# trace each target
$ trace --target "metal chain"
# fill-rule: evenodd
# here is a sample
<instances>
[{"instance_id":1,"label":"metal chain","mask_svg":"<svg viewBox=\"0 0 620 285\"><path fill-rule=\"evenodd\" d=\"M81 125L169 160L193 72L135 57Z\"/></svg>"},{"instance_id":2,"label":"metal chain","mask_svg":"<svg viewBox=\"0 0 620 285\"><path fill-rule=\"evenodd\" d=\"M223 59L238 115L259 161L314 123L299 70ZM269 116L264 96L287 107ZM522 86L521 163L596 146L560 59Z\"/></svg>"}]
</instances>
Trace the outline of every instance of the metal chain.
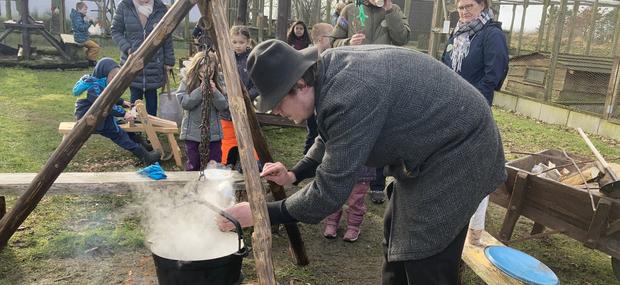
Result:
<instances>
[{"instance_id":1,"label":"metal chain","mask_svg":"<svg viewBox=\"0 0 620 285\"><path fill-rule=\"evenodd\" d=\"M201 176L209 161L210 129L210 120L211 106L213 103L213 93L211 89L210 78L214 71L212 69L210 59L208 55L209 50L205 48L203 52L205 53L203 63L207 69L203 80L201 83L202 99L201 109L202 107L202 122L200 126L201 134L201 142L199 147L201 167Z\"/></svg>"}]
</instances>

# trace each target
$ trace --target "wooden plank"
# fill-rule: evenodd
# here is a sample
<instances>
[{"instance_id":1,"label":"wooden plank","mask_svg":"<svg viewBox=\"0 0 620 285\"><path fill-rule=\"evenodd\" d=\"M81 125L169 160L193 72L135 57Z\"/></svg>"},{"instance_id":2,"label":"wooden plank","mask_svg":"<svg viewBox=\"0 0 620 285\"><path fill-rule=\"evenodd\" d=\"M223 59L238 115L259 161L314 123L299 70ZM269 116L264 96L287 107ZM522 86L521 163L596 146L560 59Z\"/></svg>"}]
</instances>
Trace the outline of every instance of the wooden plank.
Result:
<instances>
[{"instance_id":1,"label":"wooden plank","mask_svg":"<svg viewBox=\"0 0 620 285\"><path fill-rule=\"evenodd\" d=\"M528 178L528 174L520 171L517 175L510 200L508 205L506 214L499 234L500 240L504 241L508 241L511 237L515 226L518 219L520 215L523 203L525 199L527 187Z\"/></svg>"},{"instance_id":2,"label":"wooden plank","mask_svg":"<svg viewBox=\"0 0 620 285\"><path fill-rule=\"evenodd\" d=\"M173 31L181 20L183 15L187 15L197 0L180 0L175 2L154 29L135 52L130 55L118 74L107 86L89 110L77 124L73 130L61 143L52 154L37 176L33 180L26 191L16 202L12 210L0 220L0 249L4 248L7 242L21 224L36 207L55 180L65 168L93 132L98 124L108 116L110 110L130 84L132 80L163 44L165 40ZM25 55L29 53L28 46L24 46ZM22 6L25 2L27 10L27 0L21 0ZM29 36L25 36L23 41L29 40Z\"/></svg>"},{"instance_id":3,"label":"wooden plank","mask_svg":"<svg viewBox=\"0 0 620 285\"><path fill-rule=\"evenodd\" d=\"M199 4L201 13L211 22L204 27L210 27L211 34L216 42L216 48L223 71L228 94L229 106L235 128L241 162L245 179L247 193L253 220L254 230L252 237L253 252L259 284L276 284L271 249L272 245L271 228L264 192L260 180L257 163L254 157L254 145L251 135L251 128L248 121L247 110L245 106L243 93L231 42L229 36L229 29L226 20L223 0L212 0L207 2L202 0Z\"/></svg>"},{"instance_id":4,"label":"wooden plank","mask_svg":"<svg viewBox=\"0 0 620 285\"><path fill-rule=\"evenodd\" d=\"M177 166L183 169L182 157L180 148L176 140L174 135L172 133L168 133L167 136L171 150Z\"/></svg>"},{"instance_id":5,"label":"wooden plank","mask_svg":"<svg viewBox=\"0 0 620 285\"><path fill-rule=\"evenodd\" d=\"M485 246L479 246L473 245L466 241L463 248L462 259L487 285L523 285L526 284L509 276L504 273L489 261L484 252L485 247L491 245L504 245L487 232L483 230L480 241Z\"/></svg>"},{"instance_id":6,"label":"wooden plank","mask_svg":"<svg viewBox=\"0 0 620 285\"><path fill-rule=\"evenodd\" d=\"M107 194L119 194L130 193L139 187L156 187L181 186L190 181L198 179L199 173L195 171L166 171L167 178L163 180L154 180L134 172L62 172L47 193L52 194L98 195ZM36 178L37 173L0 173L0 195L13 195L20 196L24 194L29 184ZM243 181L243 176L239 173L233 170L232 174L233 184L235 191L243 191L245 187Z\"/></svg>"},{"instance_id":7,"label":"wooden plank","mask_svg":"<svg viewBox=\"0 0 620 285\"><path fill-rule=\"evenodd\" d=\"M137 100L135 103L136 110L138 114L138 117L142 123L144 131L154 150L160 151L162 159L165 155L165 153L162 145L153 126L151 124L144 105L141 100Z\"/></svg>"},{"instance_id":8,"label":"wooden plank","mask_svg":"<svg viewBox=\"0 0 620 285\"><path fill-rule=\"evenodd\" d=\"M609 199L600 199L597 205L597 209L594 214L587 233L586 240L584 244L588 247L593 248L597 245L601 236L607 227L607 223L610 210L612 203Z\"/></svg>"},{"instance_id":9,"label":"wooden plank","mask_svg":"<svg viewBox=\"0 0 620 285\"><path fill-rule=\"evenodd\" d=\"M118 126L127 132L144 132L144 125L140 123L136 123L132 125L128 124L130 123L125 123ZM78 122L61 122L58 129L59 133L65 135L70 133ZM174 127L175 128L167 127L156 127L152 128L158 133L175 134L179 132L178 128Z\"/></svg>"}]
</instances>

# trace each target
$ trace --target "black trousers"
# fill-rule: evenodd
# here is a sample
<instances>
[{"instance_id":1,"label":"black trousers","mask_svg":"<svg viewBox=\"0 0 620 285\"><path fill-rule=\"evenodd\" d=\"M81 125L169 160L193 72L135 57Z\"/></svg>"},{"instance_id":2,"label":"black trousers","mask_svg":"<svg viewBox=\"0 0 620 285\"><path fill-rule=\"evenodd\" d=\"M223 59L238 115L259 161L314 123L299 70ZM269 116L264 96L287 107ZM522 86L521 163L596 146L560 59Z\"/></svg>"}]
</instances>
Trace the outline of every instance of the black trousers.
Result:
<instances>
[{"instance_id":1,"label":"black trousers","mask_svg":"<svg viewBox=\"0 0 620 285\"><path fill-rule=\"evenodd\" d=\"M419 285L457 285L460 283L459 278L459 269L461 262L461 257L465 240L467 233L468 226L465 226L453 241L442 252L424 259L407 261L391 262L387 262L387 255L384 255L383 269L382 274L382 285L397 285L406 284L410 285L414 284Z\"/></svg>"}]
</instances>

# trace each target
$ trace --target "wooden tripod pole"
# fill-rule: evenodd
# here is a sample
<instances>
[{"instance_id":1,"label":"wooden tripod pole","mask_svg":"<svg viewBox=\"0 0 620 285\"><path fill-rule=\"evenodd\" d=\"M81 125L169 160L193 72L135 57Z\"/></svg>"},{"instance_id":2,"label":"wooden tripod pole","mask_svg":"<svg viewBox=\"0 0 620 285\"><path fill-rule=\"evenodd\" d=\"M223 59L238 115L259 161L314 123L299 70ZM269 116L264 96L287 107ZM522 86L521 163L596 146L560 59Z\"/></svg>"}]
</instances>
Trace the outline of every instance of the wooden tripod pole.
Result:
<instances>
[{"instance_id":1,"label":"wooden tripod pole","mask_svg":"<svg viewBox=\"0 0 620 285\"><path fill-rule=\"evenodd\" d=\"M38 174L32 181L25 193L18 199L11 211L0 220L0 250L4 247L20 225L34 209L50 187L86 141L99 123L107 117L112 107L122 95L123 91L127 89L138 72L142 70L145 64L163 44L165 39L170 35L179 23L195 4L197 0L178 0L170 9L139 48L126 61L115 78L111 81L88 111L56 149Z\"/></svg>"},{"instance_id":2,"label":"wooden tripod pole","mask_svg":"<svg viewBox=\"0 0 620 285\"><path fill-rule=\"evenodd\" d=\"M203 15L208 16L215 32L214 38L222 67L229 101L229 106L234 124L245 182L247 192L254 223L254 232L252 236L253 253L255 258L257 275L259 284L276 285L271 251L272 243L269 219L264 192L260 180L257 163L253 156L254 147L238 73L231 43L229 37L223 0L209 0L207 8L204 1L200 1L199 6Z\"/></svg>"}]
</instances>

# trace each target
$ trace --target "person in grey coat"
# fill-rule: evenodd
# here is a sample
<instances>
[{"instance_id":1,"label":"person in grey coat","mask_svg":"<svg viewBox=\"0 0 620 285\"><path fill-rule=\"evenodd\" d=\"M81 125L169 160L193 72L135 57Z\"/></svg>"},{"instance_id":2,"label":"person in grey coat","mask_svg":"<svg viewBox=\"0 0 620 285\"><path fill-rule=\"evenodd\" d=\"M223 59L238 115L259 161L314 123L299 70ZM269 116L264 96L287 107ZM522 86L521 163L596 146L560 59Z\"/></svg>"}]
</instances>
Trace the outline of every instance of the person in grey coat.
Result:
<instances>
[{"instance_id":1,"label":"person in grey coat","mask_svg":"<svg viewBox=\"0 0 620 285\"><path fill-rule=\"evenodd\" d=\"M261 95L257 107L261 111L269 110L300 123L315 113L324 154L317 153L315 146L290 172L280 163L266 164L260 176L281 185L295 181L297 173L311 162L319 162L314 181L285 200L267 203L269 217L272 224L297 222L318 223L345 203L357 178L357 170L364 165L373 167L384 166L395 179L388 187L388 202L384 219L384 260L382 274L383 284L457 284L459 267L469 219L482 199L506 180L504 153L499 132L484 98L479 91L442 63L424 54L408 49L384 45L353 46L327 50L319 56L314 48L297 51L280 41L268 40L255 47L248 59L248 70ZM249 204L241 203L226 210L245 226L253 225ZM221 230L232 230L235 226L219 218L218 223ZM367 80L367 74L375 74L372 81Z\"/></svg>"},{"instance_id":2,"label":"person in grey coat","mask_svg":"<svg viewBox=\"0 0 620 285\"><path fill-rule=\"evenodd\" d=\"M210 130L209 159L217 162L221 162L222 153L221 150L222 130L219 118L220 113L228 110L228 102L226 98L217 87L215 83L217 76L211 75L210 77L205 75L206 69L204 52L199 52L194 55L191 60L185 77L181 82L176 94L178 100L183 110L183 117L181 125L181 130L179 138L185 142L187 162L186 167L186 171L197 171L201 170L199 146L202 141L200 128L203 119L202 114L202 103L203 99L201 83L206 76L209 83L213 97L209 119ZM212 70L215 68L215 56L209 56ZM188 89L193 89L189 93Z\"/></svg>"},{"instance_id":3,"label":"person in grey coat","mask_svg":"<svg viewBox=\"0 0 620 285\"><path fill-rule=\"evenodd\" d=\"M121 52L121 66L125 63L129 54L136 51L153 30L156 25L163 17L167 11L167 7L163 4L161 0L122 0L117 7L113 19L111 29L112 38L117 45ZM130 86L130 91L131 95L130 100L132 104L136 100L145 98L147 113L151 115L156 115L158 107L157 98L157 88L161 87L165 84L164 73L173 68L175 61L172 38L170 36L165 39L163 47L156 51L150 61L146 62L143 70L135 77Z\"/></svg>"}]
</instances>

